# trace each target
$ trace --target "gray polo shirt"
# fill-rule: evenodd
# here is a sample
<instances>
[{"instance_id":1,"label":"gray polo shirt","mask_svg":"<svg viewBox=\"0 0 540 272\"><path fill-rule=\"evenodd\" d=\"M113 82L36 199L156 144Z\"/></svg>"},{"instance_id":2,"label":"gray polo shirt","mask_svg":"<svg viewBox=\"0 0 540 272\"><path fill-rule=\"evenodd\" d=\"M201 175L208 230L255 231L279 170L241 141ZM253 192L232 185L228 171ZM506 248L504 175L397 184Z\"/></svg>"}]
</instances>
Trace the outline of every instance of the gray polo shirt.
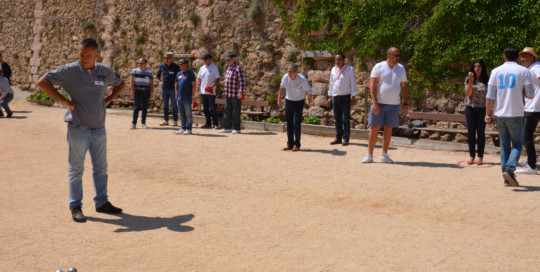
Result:
<instances>
[{"instance_id":1,"label":"gray polo shirt","mask_svg":"<svg viewBox=\"0 0 540 272\"><path fill-rule=\"evenodd\" d=\"M70 100L74 100L76 104L74 111L67 109L64 120L76 125L80 125L92 128L98 128L105 127L105 117L106 113L105 102L106 90L109 85L118 86L122 81L122 77L110 68L100 63L96 63L94 69L90 70L83 67L79 61L60 66L54 70L43 75L51 84L60 86L70 95Z\"/></svg>"},{"instance_id":2,"label":"gray polo shirt","mask_svg":"<svg viewBox=\"0 0 540 272\"><path fill-rule=\"evenodd\" d=\"M1 97L2 93L11 94L15 94L10 86L8 79L6 77L0 76L0 95Z\"/></svg>"}]
</instances>

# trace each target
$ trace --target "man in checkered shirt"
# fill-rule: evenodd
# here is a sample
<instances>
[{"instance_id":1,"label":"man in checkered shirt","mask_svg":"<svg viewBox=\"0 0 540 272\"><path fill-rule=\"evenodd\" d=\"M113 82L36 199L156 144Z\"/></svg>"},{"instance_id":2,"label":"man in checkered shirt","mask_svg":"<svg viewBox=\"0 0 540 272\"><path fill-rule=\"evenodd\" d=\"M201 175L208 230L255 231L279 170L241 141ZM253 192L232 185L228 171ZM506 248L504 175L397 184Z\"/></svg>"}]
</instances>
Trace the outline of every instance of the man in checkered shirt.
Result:
<instances>
[{"instance_id":1,"label":"man in checkered shirt","mask_svg":"<svg viewBox=\"0 0 540 272\"><path fill-rule=\"evenodd\" d=\"M241 107L245 92L245 82L244 71L241 65L237 62L236 55L230 52L227 57L228 68L227 68L224 86L223 94L226 98L226 101L224 109L223 125L223 129L218 132L236 134L240 133L241 113Z\"/></svg>"}]
</instances>

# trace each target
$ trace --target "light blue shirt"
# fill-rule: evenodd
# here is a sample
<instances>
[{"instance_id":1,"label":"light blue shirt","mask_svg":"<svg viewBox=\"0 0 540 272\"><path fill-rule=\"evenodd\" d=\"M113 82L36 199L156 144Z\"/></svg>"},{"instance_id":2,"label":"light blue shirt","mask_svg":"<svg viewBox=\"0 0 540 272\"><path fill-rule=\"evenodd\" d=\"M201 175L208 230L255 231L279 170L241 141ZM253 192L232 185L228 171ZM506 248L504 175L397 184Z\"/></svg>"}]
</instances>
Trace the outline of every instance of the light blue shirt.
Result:
<instances>
[{"instance_id":1,"label":"light blue shirt","mask_svg":"<svg viewBox=\"0 0 540 272\"><path fill-rule=\"evenodd\" d=\"M306 78L302 74L297 74L296 79L292 80L287 73L283 76L281 81L280 88L284 88L286 91L286 99L290 101L300 101L305 99L305 94L312 94L312 90L310 85Z\"/></svg>"},{"instance_id":2,"label":"light blue shirt","mask_svg":"<svg viewBox=\"0 0 540 272\"><path fill-rule=\"evenodd\" d=\"M100 128L105 127L105 116L106 112L105 103L106 90L109 85L118 86L122 81L122 77L110 68L100 63L96 63L94 69L90 70L83 67L79 61L60 66L54 70L43 75L51 84L60 86L70 95L70 100L74 100L76 104L74 112L68 108L64 117L64 121L91 128Z\"/></svg>"}]
</instances>

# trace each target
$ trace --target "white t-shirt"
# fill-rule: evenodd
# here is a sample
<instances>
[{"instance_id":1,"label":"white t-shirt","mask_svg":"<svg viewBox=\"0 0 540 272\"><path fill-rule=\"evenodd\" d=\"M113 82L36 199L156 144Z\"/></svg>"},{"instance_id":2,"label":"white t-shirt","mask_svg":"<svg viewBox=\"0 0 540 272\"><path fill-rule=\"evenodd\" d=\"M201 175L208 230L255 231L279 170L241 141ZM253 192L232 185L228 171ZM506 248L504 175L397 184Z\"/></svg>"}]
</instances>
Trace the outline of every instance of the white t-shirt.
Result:
<instances>
[{"instance_id":1,"label":"white t-shirt","mask_svg":"<svg viewBox=\"0 0 540 272\"><path fill-rule=\"evenodd\" d=\"M286 99L290 101L300 101L305 99L305 95L313 92L306 78L302 75L298 73L294 80L291 79L287 73L282 78L281 85L280 83L280 88L284 88L286 91Z\"/></svg>"},{"instance_id":2,"label":"white t-shirt","mask_svg":"<svg viewBox=\"0 0 540 272\"><path fill-rule=\"evenodd\" d=\"M531 79L533 84L534 90L534 95L533 99L525 98L525 111L530 112L540 112L540 62L535 62L528 68L531 74Z\"/></svg>"},{"instance_id":3,"label":"white t-shirt","mask_svg":"<svg viewBox=\"0 0 540 272\"><path fill-rule=\"evenodd\" d=\"M494 99L493 112L496 117L524 117L524 105L523 101L525 86L528 85L532 85L530 73L528 69L512 61L507 61L502 65L494 69L491 74L488 84L488 89L496 90L496 95L493 95L493 92L488 92L487 98Z\"/></svg>"},{"instance_id":4,"label":"white t-shirt","mask_svg":"<svg viewBox=\"0 0 540 272\"><path fill-rule=\"evenodd\" d=\"M398 63L391 69L385 60L376 64L372 70L371 75L372 78L378 78L377 95L378 103L383 104L396 105L400 105L401 82L407 82L407 78L406 71L403 65Z\"/></svg>"},{"instance_id":5,"label":"white t-shirt","mask_svg":"<svg viewBox=\"0 0 540 272\"><path fill-rule=\"evenodd\" d=\"M201 80L200 91L201 94L216 95L216 89L214 86L213 90L213 93L209 93L205 91L206 87L215 83L216 79L220 78L220 76L218 68L212 62L208 67L204 65L199 69L197 77Z\"/></svg>"}]
</instances>

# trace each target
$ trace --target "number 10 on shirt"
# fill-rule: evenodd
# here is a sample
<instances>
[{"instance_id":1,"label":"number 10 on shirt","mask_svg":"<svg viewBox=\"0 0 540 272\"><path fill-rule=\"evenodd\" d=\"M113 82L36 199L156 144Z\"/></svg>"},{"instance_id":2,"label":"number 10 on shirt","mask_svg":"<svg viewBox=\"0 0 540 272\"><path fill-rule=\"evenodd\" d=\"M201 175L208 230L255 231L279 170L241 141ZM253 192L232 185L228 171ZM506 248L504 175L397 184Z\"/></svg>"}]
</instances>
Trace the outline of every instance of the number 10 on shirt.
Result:
<instances>
[{"instance_id":1,"label":"number 10 on shirt","mask_svg":"<svg viewBox=\"0 0 540 272\"><path fill-rule=\"evenodd\" d=\"M510 88L510 89L514 87L516 82L516 75L512 73L510 73L505 76L504 74L499 74L498 78L499 82L498 89L503 89Z\"/></svg>"}]
</instances>

